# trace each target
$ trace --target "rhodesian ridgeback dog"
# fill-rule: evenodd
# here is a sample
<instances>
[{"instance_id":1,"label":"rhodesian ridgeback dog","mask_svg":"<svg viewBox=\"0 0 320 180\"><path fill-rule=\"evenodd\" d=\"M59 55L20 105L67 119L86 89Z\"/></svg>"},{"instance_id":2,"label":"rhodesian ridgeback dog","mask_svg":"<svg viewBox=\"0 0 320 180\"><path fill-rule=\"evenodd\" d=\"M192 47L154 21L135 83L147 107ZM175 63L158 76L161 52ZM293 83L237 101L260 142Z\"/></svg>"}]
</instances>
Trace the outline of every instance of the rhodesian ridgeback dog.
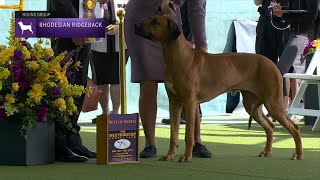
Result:
<instances>
[{"instance_id":1,"label":"rhodesian ridgeback dog","mask_svg":"<svg viewBox=\"0 0 320 180\"><path fill-rule=\"evenodd\" d=\"M165 73L164 81L169 100L170 122L171 135L170 136L170 146L167 155L161 157L159 160L168 161L174 158L178 144L179 124L182 107L185 108L186 131L185 138L185 153L180 157L179 161L191 161L194 142L194 136L196 109L199 103L206 102L214 98L223 93L235 91L239 90L242 94L244 107L250 116L249 122L253 119L261 125L266 133L267 139L264 149L259 154L260 157L267 157L271 155L272 151L273 132L275 127L265 115L262 110L262 105L264 105L273 118L277 119L279 123L287 129L293 137L295 144L295 151L291 159L303 159L303 154L300 130L298 125L292 122L283 107L283 78L280 72L271 60L261 55L246 53L233 53L211 54L192 48L181 32L178 26L171 18L164 16L158 16L135 26L135 33L142 37L161 44L165 63Z\"/></svg>"}]
</instances>

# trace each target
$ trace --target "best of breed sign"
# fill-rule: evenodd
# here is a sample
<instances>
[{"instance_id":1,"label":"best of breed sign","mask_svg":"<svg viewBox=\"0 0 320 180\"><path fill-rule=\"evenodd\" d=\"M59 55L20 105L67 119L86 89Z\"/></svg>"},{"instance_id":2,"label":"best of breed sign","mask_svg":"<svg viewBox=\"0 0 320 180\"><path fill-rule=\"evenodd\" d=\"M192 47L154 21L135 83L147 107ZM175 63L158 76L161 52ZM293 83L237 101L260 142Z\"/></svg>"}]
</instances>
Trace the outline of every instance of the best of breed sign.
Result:
<instances>
[{"instance_id":1,"label":"best of breed sign","mask_svg":"<svg viewBox=\"0 0 320 180\"><path fill-rule=\"evenodd\" d=\"M111 164L130 163L139 162L139 157L138 153L139 151L138 147L139 143L139 116L136 112L136 114L110 114L109 116L105 115L98 116L96 124L97 126L97 164Z\"/></svg>"}]
</instances>

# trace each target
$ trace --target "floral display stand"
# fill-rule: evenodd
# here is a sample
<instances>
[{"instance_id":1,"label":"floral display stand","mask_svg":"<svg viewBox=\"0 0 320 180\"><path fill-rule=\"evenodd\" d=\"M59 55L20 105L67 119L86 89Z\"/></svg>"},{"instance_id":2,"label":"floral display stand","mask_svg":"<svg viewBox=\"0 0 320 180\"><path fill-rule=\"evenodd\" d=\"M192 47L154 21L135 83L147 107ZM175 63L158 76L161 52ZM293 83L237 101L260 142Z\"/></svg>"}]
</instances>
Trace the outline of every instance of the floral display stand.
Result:
<instances>
[{"instance_id":1,"label":"floral display stand","mask_svg":"<svg viewBox=\"0 0 320 180\"><path fill-rule=\"evenodd\" d=\"M26 136L22 136L20 130L22 120L11 120L9 121L0 121L0 142L1 146L0 151L0 165L34 165L54 163L55 159L55 128L54 124L45 123L37 124L36 127L31 127L26 130Z\"/></svg>"},{"instance_id":2,"label":"floral display stand","mask_svg":"<svg viewBox=\"0 0 320 180\"><path fill-rule=\"evenodd\" d=\"M81 63L75 58L79 48L70 52L64 52L60 54L54 54L53 50L50 46L50 40L39 39L32 45L25 39L15 38L15 26L18 22L14 21L14 16L12 13L8 40L8 44L0 45L0 141L1 145L0 152L0 164L7 165L32 165L54 163L55 139L55 123L63 123L66 128L75 132L76 130L70 121L70 116L79 112L74 99L79 97L84 94L90 95L92 87L85 88L84 86L69 83L73 72L81 68Z\"/></svg>"}]
</instances>

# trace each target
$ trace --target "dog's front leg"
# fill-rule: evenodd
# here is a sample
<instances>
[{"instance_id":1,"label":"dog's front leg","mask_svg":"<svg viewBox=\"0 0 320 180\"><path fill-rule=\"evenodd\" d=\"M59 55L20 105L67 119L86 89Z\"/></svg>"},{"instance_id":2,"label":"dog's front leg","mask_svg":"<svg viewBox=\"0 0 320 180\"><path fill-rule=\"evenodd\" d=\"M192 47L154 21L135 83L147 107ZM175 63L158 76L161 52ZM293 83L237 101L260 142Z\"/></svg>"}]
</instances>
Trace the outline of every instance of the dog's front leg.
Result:
<instances>
[{"instance_id":1,"label":"dog's front leg","mask_svg":"<svg viewBox=\"0 0 320 180\"><path fill-rule=\"evenodd\" d=\"M164 161L168 161L173 160L174 156L175 156L176 150L178 146L178 137L179 133L180 117L182 108L182 104L181 100L180 100L173 95L169 95L171 93L168 93L169 98L169 104L170 122L170 146L167 155L165 155L161 156L160 160Z\"/></svg>"},{"instance_id":2,"label":"dog's front leg","mask_svg":"<svg viewBox=\"0 0 320 180\"><path fill-rule=\"evenodd\" d=\"M196 114L197 103L196 98L189 97L191 98L183 102L184 109L185 111L186 125L185 144L185 152L183 156L181 156L179 162L190 162L192 158L192 151L194 143L195 118Z\"/></svg>"}]
</instances>

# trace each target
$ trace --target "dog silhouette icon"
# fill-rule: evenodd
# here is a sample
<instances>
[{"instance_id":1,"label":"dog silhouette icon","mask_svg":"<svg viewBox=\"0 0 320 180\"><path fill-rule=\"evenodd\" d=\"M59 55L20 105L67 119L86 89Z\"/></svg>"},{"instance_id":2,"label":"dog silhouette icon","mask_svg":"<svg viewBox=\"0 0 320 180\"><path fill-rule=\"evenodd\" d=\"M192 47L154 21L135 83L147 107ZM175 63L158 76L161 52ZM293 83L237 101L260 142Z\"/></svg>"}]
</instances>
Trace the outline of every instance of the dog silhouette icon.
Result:
<instances>
[{"instance_id":1,"label":"dog silhouette icon","mask_svg":"<svg viewBox=\"0 0 320 180\"><path fill-rule=\"evenodd\" d=\"M23 22L19 21L21 22L18 22L18 26L19 25L22 32L21 34L23 34L25 30L29 30L33 35L32 26L32 22L30 22L30 25L24 25Z\"/></svg>"}]
</instances>

